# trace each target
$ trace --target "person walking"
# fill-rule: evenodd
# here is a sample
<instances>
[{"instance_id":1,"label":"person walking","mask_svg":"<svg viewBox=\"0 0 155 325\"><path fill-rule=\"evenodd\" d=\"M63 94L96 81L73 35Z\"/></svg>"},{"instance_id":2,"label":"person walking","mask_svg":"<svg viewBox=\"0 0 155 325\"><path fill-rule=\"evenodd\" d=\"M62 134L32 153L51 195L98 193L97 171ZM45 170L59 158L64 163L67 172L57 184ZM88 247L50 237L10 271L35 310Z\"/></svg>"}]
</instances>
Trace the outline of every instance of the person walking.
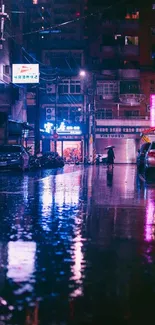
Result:
<instances>
[{"instance_id":1,"label":"person walking","mask_svg":"<svg viewBox=\"0 0 155 325\"><path fill-rule=\"evenodd\" d=\"M113 168L115 156L114 152L113 147L111 147L108 149L107 156L107 164L108 170L111 165L112 167Z\"/></svg>"}]
</instances>

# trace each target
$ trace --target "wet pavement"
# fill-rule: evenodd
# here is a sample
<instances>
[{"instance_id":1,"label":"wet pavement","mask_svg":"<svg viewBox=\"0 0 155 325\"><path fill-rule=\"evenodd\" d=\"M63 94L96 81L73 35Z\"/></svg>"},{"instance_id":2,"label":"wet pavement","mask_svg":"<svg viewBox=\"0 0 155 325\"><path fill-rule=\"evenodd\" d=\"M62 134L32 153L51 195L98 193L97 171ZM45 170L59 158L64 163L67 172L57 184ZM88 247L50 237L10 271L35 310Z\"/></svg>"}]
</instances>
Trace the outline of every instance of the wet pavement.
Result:
<instances>
[{"instance_id":1,"label":"wet pavement","mask_svg":"<svg viewBox=\"0 0 155 325\"><path fill-rule=\"evenodd\" d=\"M92 324L96 325L101 324L109 325L118 324L138 324L143 323L152 324L155 320L154 304L155 300L155 186L152 184L148 186L137 177L136 165L115 165L113 174L108 175L105 166L84 167L80 166L65 166L63 170L30 172L25 174L4 172L0 172L0 325L8 324L25 325L74 324Z\"/></svg>"}]
</instances>

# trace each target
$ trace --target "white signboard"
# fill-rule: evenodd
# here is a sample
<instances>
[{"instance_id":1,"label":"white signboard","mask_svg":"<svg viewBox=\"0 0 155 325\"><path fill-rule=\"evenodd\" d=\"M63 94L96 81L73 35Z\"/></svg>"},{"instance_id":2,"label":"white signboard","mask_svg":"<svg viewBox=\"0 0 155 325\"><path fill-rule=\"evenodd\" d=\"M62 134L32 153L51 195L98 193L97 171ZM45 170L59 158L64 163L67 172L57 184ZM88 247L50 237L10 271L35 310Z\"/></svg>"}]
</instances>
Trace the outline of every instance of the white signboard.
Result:
<instances>
[{"instance_id":1,"label":"white signboard","mask_svg":"<svg viewBox=\"0 0 155 325\"><path fill-rule=\"evenodd\" d=\"M24 84L39 83L39 64L13 64L12 67L12 83L19 84Z\"/></svg>"}]
</instances>

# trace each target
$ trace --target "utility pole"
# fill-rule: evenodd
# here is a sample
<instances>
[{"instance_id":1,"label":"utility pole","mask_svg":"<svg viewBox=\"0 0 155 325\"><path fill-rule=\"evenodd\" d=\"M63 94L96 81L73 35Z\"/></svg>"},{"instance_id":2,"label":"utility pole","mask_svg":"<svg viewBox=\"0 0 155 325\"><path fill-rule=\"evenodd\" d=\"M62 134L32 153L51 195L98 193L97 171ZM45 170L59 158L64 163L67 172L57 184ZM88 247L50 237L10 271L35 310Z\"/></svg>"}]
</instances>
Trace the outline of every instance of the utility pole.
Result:
<instances>
[{"instance_id":1,"label":"utility pole","mask_svg":"<svg viewBox=\"0 0 155 325\"><path fill-rule=\"evenodd\" d=\"M94 164L95 164L96 160L96 152L95 143L96 133L95 135L96 128L95 111L95 100L96 82L96 78L95 73L92 73L92 96L91 103L89 109L89 158L91 163Z\"/></svg>"},{"instance_id":2,"label":"utility pole","mask_svg":"<svg viewBox=\"0 0 155 325\"><path fill-rule=\"evenodd\" d=\"M40 98L39 83L36 87L36 106L35 111L36 109L35 114L35 131L34 129L35 133L35 155L39 154L40 152Z\"/></svg>"},{"instance_id":3,"label":"utility pole","mask_svg":"<svg viewBox=\"0 0 155 325\"><path fill-rule=\"evenodd\" d=\"M93 139L93 164L97 163L96 162L96 146L95 142L96 138L96 126L95 111L95 100L96 84L96 76L94 72L93 75L93 102L92 117L92 122L93 126L92 124L93 131L92 129Z\"/></svg>"},{"instance_id":4,"label":"utility pole","mask_svg":"<svg viewBox=\"0 0 155 325\"><path fill-rule=\"evenodd\" d=\"M57 127L57 111L58 95L58 76L56 77L55 92L55 113L54 128L54 152L56 155L57 149L57 131L56 133L57 129L56 131Z\"/></svg>"},{"instance_id":5,"label":"utility pole","mask_svg":"<svg viewBox=\"0 0 155 325\"><path fill-rule=\"evenodd\" d=\"M9 18L9 16L5 11L5 5L3 4L3 0L1 3L0 19L1 20L0 25L0 49L3 49L3 42L5 41L4 34L4 27L5 19L8 18Z\"/></svg>"}]
</instances>

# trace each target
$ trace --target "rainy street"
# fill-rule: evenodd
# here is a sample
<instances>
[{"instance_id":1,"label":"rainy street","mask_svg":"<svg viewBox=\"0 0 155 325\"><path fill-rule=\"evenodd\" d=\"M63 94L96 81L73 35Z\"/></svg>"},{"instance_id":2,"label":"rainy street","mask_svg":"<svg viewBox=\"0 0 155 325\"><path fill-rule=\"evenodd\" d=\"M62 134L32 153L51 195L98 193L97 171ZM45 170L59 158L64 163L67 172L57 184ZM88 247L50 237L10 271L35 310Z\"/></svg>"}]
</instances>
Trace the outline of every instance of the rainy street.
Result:
<instances>
[{"instance_id":1,"label":"rainy street","mask_svg":"<svg viewBox=\"0 0 155 325\"><path fill-rule=\"evenodd\" d=\"M17 172L0 172L0 314L0 325L15 325L83 324L104 325L123 324L140 324L140 322L151 324L155 321L154 305L155 297L155 186L146 184L139 179L135 165L127 165L115 165L113 175L107 175L106 166L81 166L67 165L62 169L23 173Z\"/></svg>"}]
</instances>

